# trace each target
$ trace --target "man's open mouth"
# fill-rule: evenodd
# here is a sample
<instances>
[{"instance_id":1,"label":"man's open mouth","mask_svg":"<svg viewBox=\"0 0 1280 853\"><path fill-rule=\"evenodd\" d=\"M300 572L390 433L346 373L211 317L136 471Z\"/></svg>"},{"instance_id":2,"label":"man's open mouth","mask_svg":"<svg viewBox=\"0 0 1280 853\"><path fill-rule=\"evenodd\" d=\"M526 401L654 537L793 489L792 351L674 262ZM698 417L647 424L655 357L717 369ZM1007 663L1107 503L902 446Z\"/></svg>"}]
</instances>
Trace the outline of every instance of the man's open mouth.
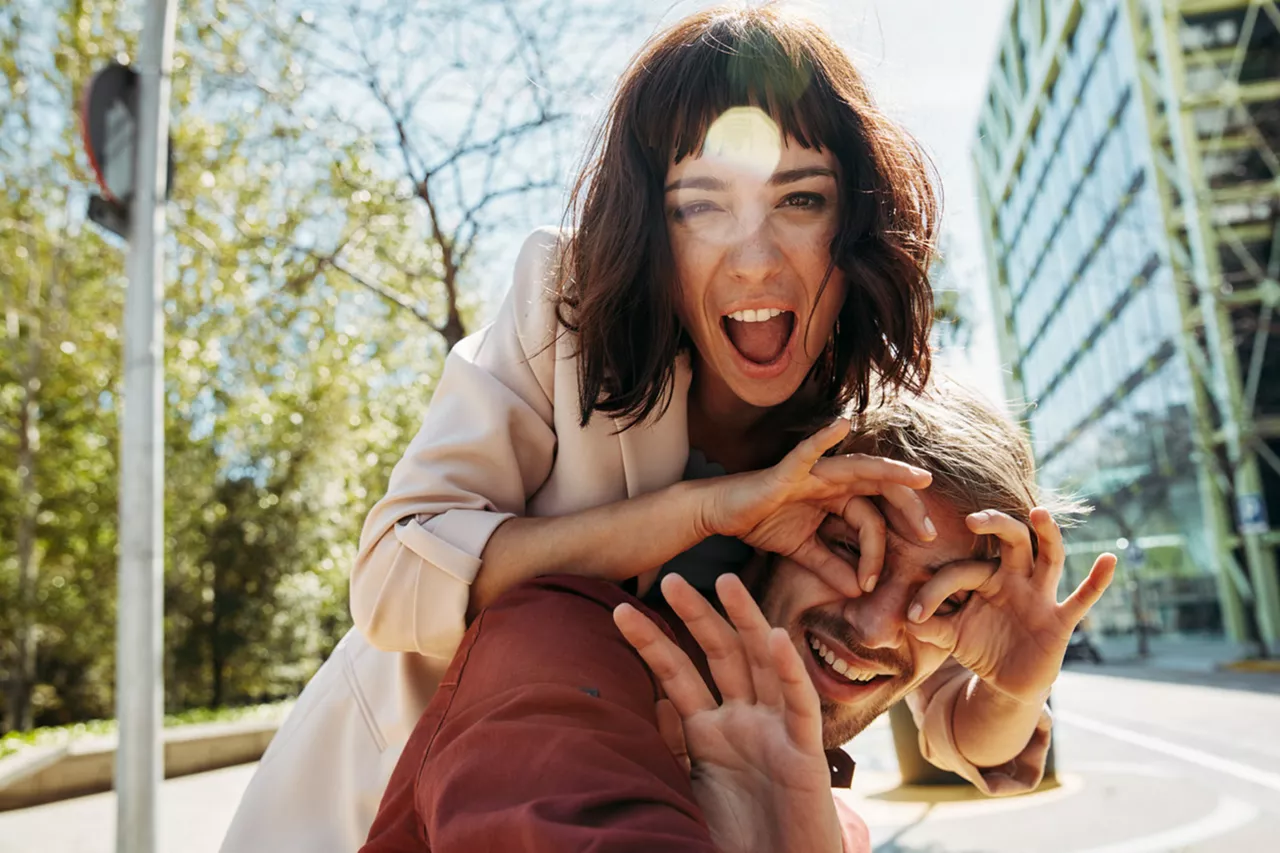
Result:
<instances>
[{"instance_id":1,"label":"man's open mouth","mask_svg":"<svg viewBox=\"0 0 1280 853\"><path fill-rule=\"evenodd\" d=\"M729 341L744 359L756 365L767 366L779 360L786 351L795 328L795 313L779 308L761 308L735 311L722 317L722 324Z\"/></svg>"},{"instance_id":2,"label":"man's open mouth","mask_svg":"<svg viewBox=\"0 0 1280 853\"><path fill-rule=\"evenodd\" d=\"M844 683L861 687L876 687L894 678L894 674L885 672L881 669L869 669L864 665L852 662L841 656L823 641L813 634L806 633L805 637L814 665L825 675L837 683Z\"/></svg>"}]
</instances>

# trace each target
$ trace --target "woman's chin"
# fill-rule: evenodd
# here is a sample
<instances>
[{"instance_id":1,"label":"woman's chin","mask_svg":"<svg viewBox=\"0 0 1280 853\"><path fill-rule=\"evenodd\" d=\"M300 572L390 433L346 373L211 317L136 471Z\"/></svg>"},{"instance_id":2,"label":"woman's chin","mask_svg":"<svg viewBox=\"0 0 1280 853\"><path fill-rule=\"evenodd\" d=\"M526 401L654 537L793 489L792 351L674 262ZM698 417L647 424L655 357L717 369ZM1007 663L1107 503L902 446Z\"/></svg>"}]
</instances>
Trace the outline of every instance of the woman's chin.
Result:
<instances>
[{"instance_id":1,"label":"woman's chin","mask_svg":"<svg viewBox=\"0 0 1280 853\"><path fill-rule=\"evenodd\" d=\"M758 409L771 409L786 403L796 394L804 378L803 374L793 370L789 370L777 376L765 379L748 376L735 371L735 375L726 378L729 386L736 397L746 404Z\"/></svg>"}]
</instances>

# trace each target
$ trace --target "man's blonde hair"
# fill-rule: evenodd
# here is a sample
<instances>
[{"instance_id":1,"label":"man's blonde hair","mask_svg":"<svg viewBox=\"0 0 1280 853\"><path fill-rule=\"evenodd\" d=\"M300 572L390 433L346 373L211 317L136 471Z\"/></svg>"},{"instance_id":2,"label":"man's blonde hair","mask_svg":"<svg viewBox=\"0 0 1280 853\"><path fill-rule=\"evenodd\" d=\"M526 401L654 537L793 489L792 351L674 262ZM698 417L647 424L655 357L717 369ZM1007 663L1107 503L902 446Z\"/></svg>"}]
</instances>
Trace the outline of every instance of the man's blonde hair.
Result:
<instances>
[{"instance_id":1,"label":"man's blonde hair","mask_svg":"<svg viewBox=\"0 0 1280 853\"><path fill-rule=\"evenodd\" d=\"M836 453L864 453L894 459L924 468L934 475L930 490L964 514L984 510L997 510L1026 523L1033 508L1040 506L1048 510L1060 525L1067 526L1089 511L1083 503L1041 488L1036 481L1033 452L1024 431L986 398L952 381L937 378L921 395L894 395L854 418L852 431Z\"/></svg>"}]
</instances>

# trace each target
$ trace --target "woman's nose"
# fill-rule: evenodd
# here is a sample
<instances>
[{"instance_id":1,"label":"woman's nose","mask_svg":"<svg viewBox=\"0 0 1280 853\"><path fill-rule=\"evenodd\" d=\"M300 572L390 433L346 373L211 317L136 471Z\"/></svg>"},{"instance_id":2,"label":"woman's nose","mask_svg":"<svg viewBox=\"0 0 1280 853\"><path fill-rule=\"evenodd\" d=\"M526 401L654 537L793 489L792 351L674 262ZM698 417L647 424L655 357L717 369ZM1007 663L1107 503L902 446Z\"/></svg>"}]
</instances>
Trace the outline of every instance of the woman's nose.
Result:
<instances>
[{"instance_id":1,"label":"woman's nose","mask_svg":"<svg viewBox=\"0 0 1280 853\"><path fill-rule=\"evenodd\" d=\"M775 235L767 217L749 214L736 221L735 232L728 259L729 272L740 279L751 281L768 279L780 268L781 254Z\"/></svg>"}]
</instances>

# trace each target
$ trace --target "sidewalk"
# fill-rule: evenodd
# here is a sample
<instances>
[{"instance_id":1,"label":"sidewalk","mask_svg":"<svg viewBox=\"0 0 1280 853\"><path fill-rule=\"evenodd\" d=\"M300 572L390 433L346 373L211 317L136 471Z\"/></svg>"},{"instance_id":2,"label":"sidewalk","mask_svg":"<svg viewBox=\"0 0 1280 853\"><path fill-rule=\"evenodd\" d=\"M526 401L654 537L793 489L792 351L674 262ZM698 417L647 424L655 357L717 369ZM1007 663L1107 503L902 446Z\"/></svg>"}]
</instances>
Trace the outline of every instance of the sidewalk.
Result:
<instances>
[{"instance_id":1,"label":"sidewalk","mask_svg":"<svg viewBox=\"0 0 1280 853\"><path fill-rule=\"evenodd\" d=\"M1240 644L1219 638L1184 637L1161 635L1148 637L1148 656L1142 659L1138 654L1138 639L1136 635L1109 637L1094 635L1090 637L1101 653L1106 664L1135 665L1158 669L1188 672L1211 672L1224 669L1249 658L1251 652Z\"/></svg>"}]
</instances>

